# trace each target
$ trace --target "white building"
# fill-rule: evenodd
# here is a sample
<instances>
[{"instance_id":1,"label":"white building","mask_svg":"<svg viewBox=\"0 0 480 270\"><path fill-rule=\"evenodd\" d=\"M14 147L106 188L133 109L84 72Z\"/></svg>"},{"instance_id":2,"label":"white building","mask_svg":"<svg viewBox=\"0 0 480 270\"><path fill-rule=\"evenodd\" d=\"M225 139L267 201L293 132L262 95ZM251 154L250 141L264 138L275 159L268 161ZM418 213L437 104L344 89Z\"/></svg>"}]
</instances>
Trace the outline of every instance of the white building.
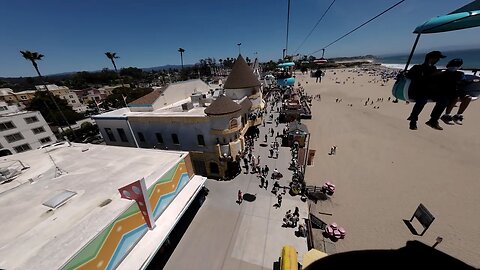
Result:
<instances>
[{"instance_id":1,"label":"white building","mask_svg":"<svg viewBox=\"0 0 480 270\"><path fill-rule=\"evenodd\" d=\"M84 144L70 144L63 142L41 149L6 157L0 161L1 182L0 189L0 216L2 231L0 235L0 269L145 269L155 255L162 252L161 246L168 245L169 234L192 203L199 207L202 199L201 191L206 178L194 175L188 152L161 151L150 149L141 149ZM153 220L156 225L152 230L148 228L137 203L131 200L121 198L119 189L128 185L144 177L147 199L143 202L149 202ZM141 192L133 188L130 193Z\"/></svg>"},{"instance_id":2,"label":"white building","mask_svg":"<svg viewBox=\"0 0 480 270\"><path fill-rule=\"evenodd\" d=\"M196 174L220 178L228 178L234 176L239 169L239 164L237 159L238 153L244 149L244 134L252 127L261 124L261 119L254 116L264 106L262 96L261 85L252 70L240 54L225 84L225 90L212 91L202 80L193 80L172 84L165 88L159 88L147 95L130 103L128 107L92 117L94 118L106 143L110 145L166 149L189 151Z\"/></svg>"},{"instance_id":3,"label":"white building","mask_svg":"<svg viewBox=\"0 0 480 270\"><path fill-rule=\"evenodd\" d=\"M85 105L81 102L76 93L65 86L58 86L54 84L49 84L51 85L47 85L49 91L51 92L56 96L67 101L68 105L70 105L76 112L81 113L86 112L88 108L89 107ZM45 91L45 87L42 85L37 85L36 88L38 90Z\"/></svg>"},{"instance_id":4,"label":"white building","mask_svg":"<svg viewBox=\"0 0 480 270\"><path fill-rule=\"evenodd\" d=\"M0 102L0 147L3 151L1 152L19 153L40 147L40 146L51 143L56 141L56 138L40 112L36 111L19 111L16 105L9 106L4 102Z\"/></svg>"}]
</instances>

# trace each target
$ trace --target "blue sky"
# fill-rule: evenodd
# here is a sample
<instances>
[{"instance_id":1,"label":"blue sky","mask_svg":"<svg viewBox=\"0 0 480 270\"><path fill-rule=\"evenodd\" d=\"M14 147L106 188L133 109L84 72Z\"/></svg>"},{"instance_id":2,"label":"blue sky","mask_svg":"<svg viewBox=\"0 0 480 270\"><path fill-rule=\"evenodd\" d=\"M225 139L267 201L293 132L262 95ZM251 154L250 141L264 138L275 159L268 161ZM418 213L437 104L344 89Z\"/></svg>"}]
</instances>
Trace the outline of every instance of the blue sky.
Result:
<instances>
[{"instance_id":1,"label":"blue sky","mask_svg":"<svg viewBox=\"0 0 480 270\"><path fill-rule=\"evenodd\" d=\"M115 51L121 57L117 62L118 67L149 67L181 63L177 48L182 47L186 50L183 61L189 65L207 57L221 58L234 57L238 54L237 43L241 42L242 54L254 59L256 51L261 61L280 59L285 42L287 0L247 0L237 1L215 0L158 0L154 1L108 0L17 0L0 2L0 76L35 76L33 66L21 57L19 50L38 51L46 56L38 63L43 74L88 70L98 70L106 67L111 68L108 60L103 53L107 51ZM348 56L371 54L408 53L414 40L413 30L416 26L433 17L448 13L469 2L469 0L407 0L399 6L341 41L328 48L325 57ZM298 53L307 54L319 49L394 4L399 0L337 0L323 20ZM291 17L289 51L294 52L331 2L331 0L291 0ZM422 36L418 51L432 48L473 47L480 43L480 27L447 33Z\"/></svg>"}]
</instances>

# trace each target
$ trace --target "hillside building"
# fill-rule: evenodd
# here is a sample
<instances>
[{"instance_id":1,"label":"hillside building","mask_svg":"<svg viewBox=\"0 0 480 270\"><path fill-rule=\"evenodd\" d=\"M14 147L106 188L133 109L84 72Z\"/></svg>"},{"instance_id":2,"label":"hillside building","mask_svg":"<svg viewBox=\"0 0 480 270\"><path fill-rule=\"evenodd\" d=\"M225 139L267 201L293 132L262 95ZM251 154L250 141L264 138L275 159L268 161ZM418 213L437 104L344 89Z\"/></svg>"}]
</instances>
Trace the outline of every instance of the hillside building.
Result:
<instances>
[{"instance_id":1,"label":"hillside building","mask_svg":"<svg viewBox=\"0 0 480 270\"><path fill-rule=\"evenodd\" d=\"M25 152L29 150L36 149L40 147L51 143L56 142L56 138L40 112L36 111L20 111L16 105L8 105L4 102L0 102L0 146L2 155Z\"/></svg>"}]
</instances>

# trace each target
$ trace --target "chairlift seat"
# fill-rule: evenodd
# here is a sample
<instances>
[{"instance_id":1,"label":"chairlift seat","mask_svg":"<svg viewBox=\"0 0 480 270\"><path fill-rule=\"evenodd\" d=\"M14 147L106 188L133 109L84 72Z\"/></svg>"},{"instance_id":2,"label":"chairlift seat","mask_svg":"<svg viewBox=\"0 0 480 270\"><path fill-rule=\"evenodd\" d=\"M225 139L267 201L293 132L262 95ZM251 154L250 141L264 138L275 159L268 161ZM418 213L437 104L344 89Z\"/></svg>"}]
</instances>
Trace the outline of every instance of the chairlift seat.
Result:
<instances>
[{"instance_id":1,"label":"chairlift seat","mask_svg":"<svg viewBox=\"0 0 480 270\"><path fill-rule=\"evenodd\" d=\"M409 93L411 82L411 80L407 78L403 75L399 75L392 89L392 95L396 98L404 101L415 102L415 100L410 97ZM480 96L480 77L473 75L465 75L465 80L468 82L462 86L457 90L465 92L468 95L472 97L472 100L477 100ZM429 100L430 103L434 100Z\"/></svg>"}]
</instances>

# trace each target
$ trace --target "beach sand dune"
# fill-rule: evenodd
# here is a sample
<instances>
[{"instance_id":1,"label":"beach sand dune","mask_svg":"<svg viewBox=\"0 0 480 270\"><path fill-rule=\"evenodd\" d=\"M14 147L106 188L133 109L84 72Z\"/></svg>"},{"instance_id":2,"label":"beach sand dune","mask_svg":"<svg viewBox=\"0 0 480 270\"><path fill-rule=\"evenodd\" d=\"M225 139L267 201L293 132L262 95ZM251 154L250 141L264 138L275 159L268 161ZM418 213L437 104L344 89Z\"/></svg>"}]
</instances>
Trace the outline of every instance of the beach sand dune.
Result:
<instances>
[{"instance_id":1,"label":"beach sand dune","mask_svg":"<svg viewBox=\"0 0 480 270\"><path fill-rule=\"evenodd\" d=\"M309 95L321 94L321 101L313 101L312 114L314 119L305 121L311 133L310 149L316 149L315 165L307 168L306 180L308 185L321 185L328 179L338 187L331 200L317 202L312 212L327 223L335 222L347 230L347 237L335 243L337 252L367 249L396 249L404 246L408 240L417 240L432 246L439 235L444 240L436 248L475 267L480 267L480 135L480 102L473 102L466 112L463 126L448 126L442 123L443 131L434 130L423 123L428 120L433 104L428 104L422 113L416 131L409 130L407 118L413 105L403 102L393 103L387 99L391 96L392 79L383 86L381 82L368 82L375 78L363 72L348 70L328 71L321 84L306 76L300 75L296 77ZM424 204L436 218L424 236L413 235L402 220L409 220L419 203ZM337 145L337 154L330 157L328 153L332 145ZM420 233L423 228L417 223L412 224ZM319 214L318 212L332 213L332 216ZM377 98L383 98L383 102L377 102ZM366 98L371 99L365 107Z\"/></svg>"}]
</instances>

